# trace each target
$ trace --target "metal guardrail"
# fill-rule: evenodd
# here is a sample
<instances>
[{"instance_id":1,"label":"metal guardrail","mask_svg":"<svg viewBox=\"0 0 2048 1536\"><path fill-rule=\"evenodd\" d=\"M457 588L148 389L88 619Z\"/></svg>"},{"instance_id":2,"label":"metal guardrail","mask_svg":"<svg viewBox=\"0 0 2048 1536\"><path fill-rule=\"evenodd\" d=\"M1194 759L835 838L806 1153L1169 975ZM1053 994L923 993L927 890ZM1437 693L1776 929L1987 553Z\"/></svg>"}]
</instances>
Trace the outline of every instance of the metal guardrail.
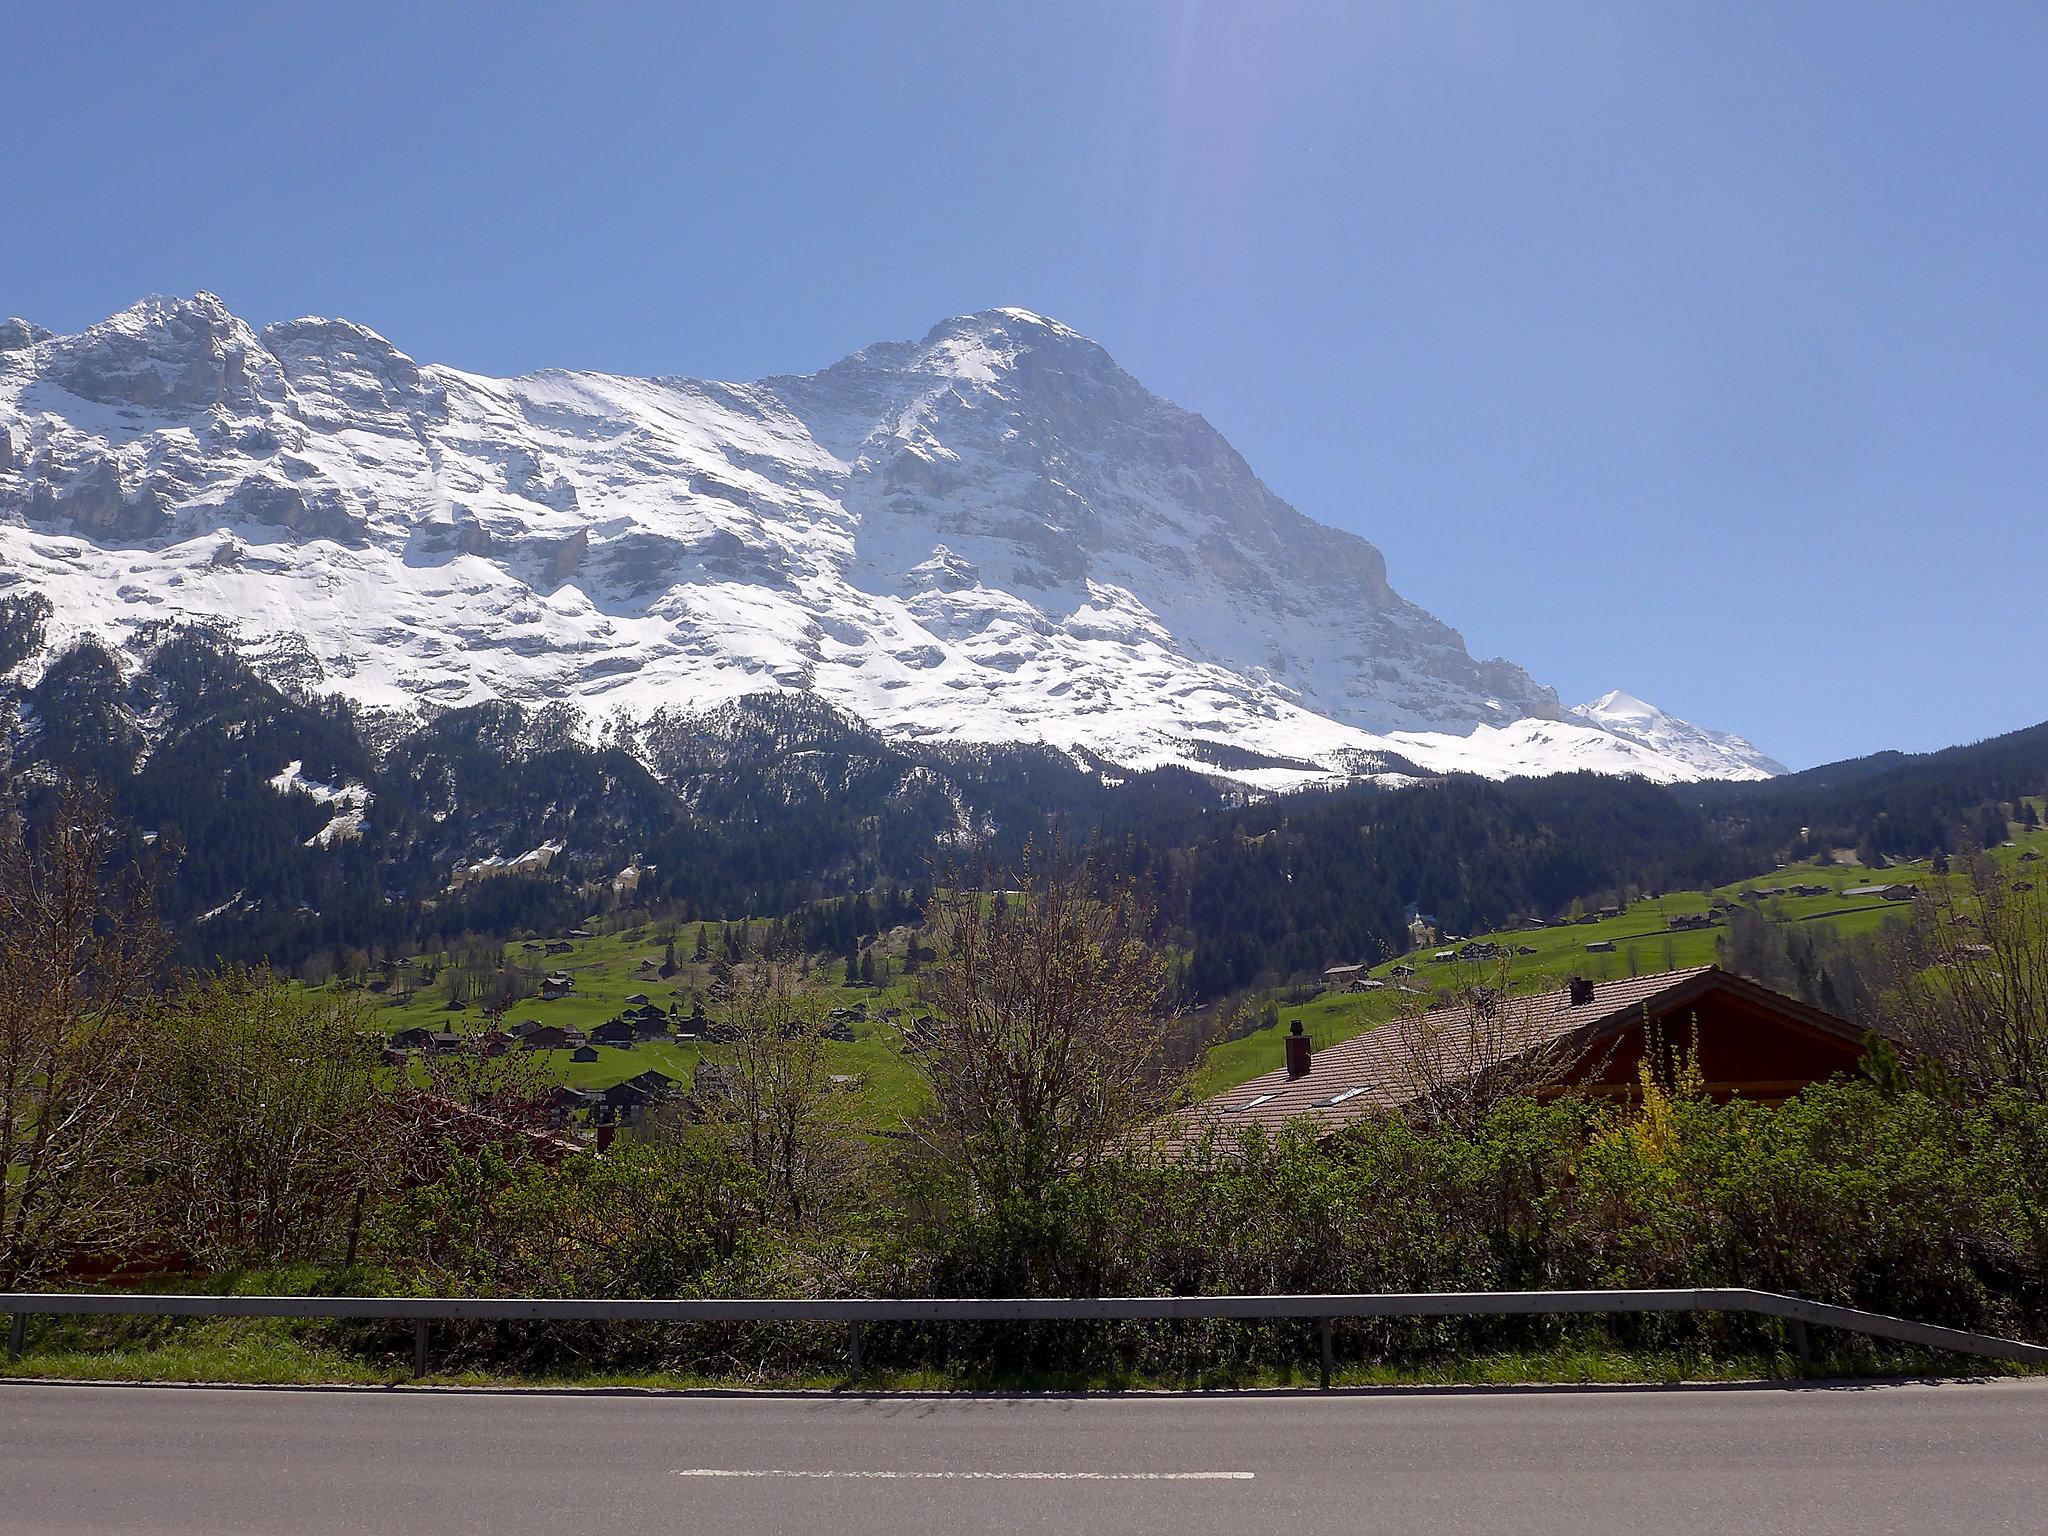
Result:
<instances>
[{"instance_id":1,"label":"metal guardrail","mask_svg":"<svg viewBox=\"0 0 2048 1536\"><path fill-rule=\"evenodd\" d=\"M9 1359L20 1356L31 1315L238 1317L412 1321L415 1325L415 1375L426 1375L430 1324L437 1321L839 1322L849 1326L851 1377L861 1378L861 1324L889 1322L952 1322L1313 1319L1319 1323L1322 1385L1328 1387L1333 1367L1332 1322L1360 1318L1723 1312L1775 1318L1788 1322L1794 1349L1808 1358L1808 1324L1959 1354L2048 1367L2048 1345L1981 1334L1747 1287L1678 1289L1065 1298L750 1298L661 1300L203 1295L124 1293L0 1293L0 1312L11 1314Z\"/></svg>"}]
</instances>

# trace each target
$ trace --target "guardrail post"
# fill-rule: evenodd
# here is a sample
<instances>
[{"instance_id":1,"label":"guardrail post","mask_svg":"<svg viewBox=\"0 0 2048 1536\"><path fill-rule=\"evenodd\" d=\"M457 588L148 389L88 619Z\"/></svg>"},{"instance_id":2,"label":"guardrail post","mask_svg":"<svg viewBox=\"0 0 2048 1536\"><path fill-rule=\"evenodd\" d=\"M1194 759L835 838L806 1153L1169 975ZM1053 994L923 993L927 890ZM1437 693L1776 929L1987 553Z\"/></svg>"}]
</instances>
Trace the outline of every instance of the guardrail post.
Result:
<instances>
[{"instance_id":1,"label":"guardrail post","mask_svg":"<svg viewBox=\"0 0 2048 1536\"><path fill-rule=\"evenodd\" d=\"M1320 1351L1321 1359L1320 1382L1321 1389L1327 1391L1331 1385L1334 1363L1332 1322L1329 1317L1319 1318Z\"/></svg>"},{"instance_id":2,"label":"guardrail post","mask_svg":"<svg viewBox=\"0 0 2048 1536\"><path fill-rule=\"evenodd\" d=\"M1812 1363L1812 1355L1809 1335L1806 1323L1802 1319L1793 1318L1788 1321L1788 1332L1795 1354L1802 1367L1810 1367Z\"/></svg>"},{"instance_id":3,"label":"guardrail post","mask_svg":"<svg viewBox=\"0 0 2048 1536\"><path fill-rule=\"evenodd\" d=\"M26 1314L18 1312L11 1314L9 1331L8 1358L9 1362L18 1361L23 1353L25 1342Z\"/></svg>"},{"instance_id":4,"label":"guardrail post","mask_svg":"<svg viewBox=\"0 0 2048 1536\"><path fill-rule=\"evenodd\" d=\"M414 1355L414 1365L413 1374L416 1379L422 1377L427 1373L430 1323L426 1318L419 1318L415 1324Z\"/></svg>"},{"instance_id":5,"label":"guardrail post","mask_svg":"<svg viewBox=\"0 0 2048 1536\"><path fill-rule=\"evenodd\" d=\"M863 1373L861 1324L857 1319L849 1323L850 1380L856 1384L860 1381Z\"/></svg>"}]
</instances>

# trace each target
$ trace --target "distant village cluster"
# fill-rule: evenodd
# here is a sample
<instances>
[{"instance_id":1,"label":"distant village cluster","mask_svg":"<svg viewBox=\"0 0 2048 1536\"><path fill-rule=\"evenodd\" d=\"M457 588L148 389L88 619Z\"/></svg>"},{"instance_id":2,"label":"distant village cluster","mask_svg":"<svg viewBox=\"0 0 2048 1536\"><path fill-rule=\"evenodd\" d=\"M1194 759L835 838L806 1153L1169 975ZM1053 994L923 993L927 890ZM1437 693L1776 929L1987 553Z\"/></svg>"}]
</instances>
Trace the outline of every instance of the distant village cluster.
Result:
<instances>
[{"instance_id":1,"label":"distant village cluster","mask_svg":"<svg viewBox=\"0 0 2048 1536\"><path fill-rule=\"evenodd\" d=\"M566 1052L570 1063L599 1063L603 1050L626 1051L667 1044L726 1045L738 1039L736 1027L706 1012L702 997L693 995L687 1004L673 993L662 1000L643 990L624 997L618 1013L591 1027L551 1022L537 1015L508 1020L497 1014L483 1029L465 1030L412 1025L375 1037L382 1064L403 1070L419 1059L469 1053L500 1058L516 1052ZM579 1121L601 1127L632 1125L657 1106L675 1107L687 1114L708 1115L731 1089L734 1069L727 1063L698 1058L687 1081L655 1066L603 1087L559 1085L550 1090L549 1101L557 1128ZM817 1027L821 1039L848 1045L857 1040L856 1027L870 1022L901 1029L916 1039L923 1021L906 1019L901 1008L857 1001L825 1010ZM548 1004L581 997L574 971L557 967L542 974L528 1004ZM519 947L525 954L554 957L574 953L577 941L592 939L592 931L578 927L557 938L525 940ZM638 962L638 974L652 985L664 974L662 963L649 956ZM834 1074L833 1085L849 1091L860 1085L856 1075Z\"/></svg>"},{"instance_id":2,"label":"distant village cluster","mask_svg":"<svg viewBox=\"0 0 2048 1536\"><path fill-rule=\"evenodd\" d=\"M1440 933L1436 917L1411 904L1405 914L1411 956L1375 975L1372 962L1343 963L1326 967L1321 976L1326 988L1351 992L1370 992L1393 988L1420 994L1428 989L1412 982L1417 973L1413 960L1440 966L1494 962L1538 955L1535 946ZM1839 888L1824 884L1803 882L1769 887L1746 886L1733 897L1710 894L1705 911L1668 914L1663 919L1663 931L1675 933L1724 927L1732 911L1780 898L1842 897L1871 901L1910 902L1923 893L1921 887L1910 883L1869 883ZM1597 924L1627 915L1628 902L1601 905L1556 918L1531 917L1517 924L1513 931L1526 932ZM1616 954L1617 941L1605 937L1588 940L1583 947L1585 954ZM2027 882L2016 882L2015 889L2032 889Z\"/></svg>"}]
</instances>

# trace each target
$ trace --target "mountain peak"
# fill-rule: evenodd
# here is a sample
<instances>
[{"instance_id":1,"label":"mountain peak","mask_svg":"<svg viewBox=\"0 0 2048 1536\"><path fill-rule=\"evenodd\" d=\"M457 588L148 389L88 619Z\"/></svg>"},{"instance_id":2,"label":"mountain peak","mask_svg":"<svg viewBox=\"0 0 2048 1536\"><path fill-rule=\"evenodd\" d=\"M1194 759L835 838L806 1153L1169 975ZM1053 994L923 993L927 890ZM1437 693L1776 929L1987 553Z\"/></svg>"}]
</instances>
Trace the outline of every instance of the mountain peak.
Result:
<instances>
[{"instance_id":1,"label":"mountain peak","mask_svg":"<svg viewBox=\"0 0 2048 1536\"><path fill-rule=\"evenodd\" d=\"M418 421L445 418L446 394L416 362L375 331L348 320L308 317L266 326L260 340L281 366L290 386L298 420L340 430L352 425L399 435L411 436Z\"/></svg>"},{"instance_id":2,"label":"mountain peak","mask_svg":"<svg viewBox=\"0 0 2048 1536\"><path fill-rule=\"evenodd\" d=\"M235 315L220 296L207 290L200 290L189 296L154 293L90 328L83 335L123 333L162 338L176 343L204 335L225 343L253 340L253 331Z\"/></svg>"},{"instance_id":3,"label":"mountain peak","mask_svg":"<svg viewBox=\"0 0 2048 1536\"><path fill-rule=\"evenodd\" d=\"M1701 778L1763 778L1785 773L1787 768L1741 736L1696 726L1624 690L1615 689L1569 712L1572 717L1672 758L1695 771L1687 776Z\"/></svg>"},{"instance_id":4,"label":"mountain peak","mask_svg":"<svg viewBox=\"0 0 2048 1536\"><path fill-rule=\"evenodd\" d=\"M950 327L972 327L990 331L1001 331L1066 341L1080 341L1095 345L1093 341L1077 330L1051 317L1017 306L999 306L951 318L934 327L933 335Z\"/></svg>"},{"instance_id":5,"label":"mountain peak","mask_svg":"<svg viewBox=\"0 0 2048 1536\"><path fill-rule=\"evenodd\" d=\"M555 371L499 380L417 363L376 332L347 320L304 318L252 332L213 294L151 298L83 332L0 353L0 583L51 597L53 639L102 634L113 644L179 619L233 628L250 654L291 655L303 686L413 713L510 697L643 722L683 697L700 710L768 689L822 701L895 738L953 744L1035 742L1132 770L1174 764L1271 788L1354 774L1368 760L1503 774L1592 765L1666 779L1706 773L1693 740L1610 699L1572 715L1513 662L1475 660L1456 630L1398 594L1368 540L1315 522L1276 497L1210 424L1147 390L1078 330L1014 305L949 318L918 339L877 343L820 372L739 386Z\"/></svg>"},{"instance_id":6,"label":"mountain peak","mask_svg":"<svg viewBox=\"0 0 2048 1536\"><path fill-rule=\"evenodd\" d=\"M74 336L51 339L42 366L48 377L75 396L97 403L178 412L237 402L246 405L250 396L275 380L276 370L251 329L215 294L202 290L189 298L154 294Z\"/></svg>"},{"instance_id":7,"label":"mountain peak","mask_svg":"<svg viewBox=\"0 0 2048 1536\"><path fill-rule=\"evenodd\" d=\"M1587 713L1619 718L1624 717L1667 717L1663 711L1627 691L1614 689L1588 704L1580 707Z\"/></svg>"},{"instance_id":8,"label":"mountain peak","mask_svg":"<svg viewBox=\"0 0 2048 1536\"><path fill-rule=\"evenodd\" d=\"M51 339L53 333L46 328L19 317L9 317L0 321L0 353L28 350L38 343Z\"/></svg>"},{"instance_id":9,"label":"mountain peak","mask_svg":"<svg viewBox=\"0 0 2048 1536\"><path fill-rule=\"evenodd\" d=\"M859 359L950 376L971 383L989 383L1017 369L1051 361L1060 368L1079 366L1090 372L1116 368L1107 351L1080 332L1053 319L1019 307L999 307L948 318L933 326L917 344L885 343L854 355Z\"/></svg>"}]
</instances>

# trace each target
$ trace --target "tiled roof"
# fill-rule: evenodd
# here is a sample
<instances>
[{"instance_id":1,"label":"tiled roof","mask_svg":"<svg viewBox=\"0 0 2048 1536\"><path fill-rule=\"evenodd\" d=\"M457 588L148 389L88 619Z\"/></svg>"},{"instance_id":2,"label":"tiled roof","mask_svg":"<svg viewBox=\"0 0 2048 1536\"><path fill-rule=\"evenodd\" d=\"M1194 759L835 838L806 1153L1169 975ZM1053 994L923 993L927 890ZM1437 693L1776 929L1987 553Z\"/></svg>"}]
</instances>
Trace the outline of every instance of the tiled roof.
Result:
<instances>
[{"instance_id":1,"label":"tiled roof","mask_svg":"<svg viewBox=\"0 0 2048 1536\"><path fill-rule=\"evenodd\" d=\"M1648 1014L1655 1018L1720 987L1768 1000L1801 1019L1854 1037L1846 1024L1711 965L1593 983L1593 1000L1573 1006L1569 989L1500 999L1490 1017L1478 1017L1465 1005L1430 1010L1422 1016L1394 1020L1314 1054L1310 1073L1290 1080L1283 1066L1184 1110L1166 1127L1168 1143L1191 1141L1210 1129L1227 1138L1246 1125L1262 1125L1269 1133L1298 1120L1325 1132L1422 1097L1424 1083L1454 1081L1531 1051L1584 1039L1589 1043Z\"/></svg>"}]
</instances>

